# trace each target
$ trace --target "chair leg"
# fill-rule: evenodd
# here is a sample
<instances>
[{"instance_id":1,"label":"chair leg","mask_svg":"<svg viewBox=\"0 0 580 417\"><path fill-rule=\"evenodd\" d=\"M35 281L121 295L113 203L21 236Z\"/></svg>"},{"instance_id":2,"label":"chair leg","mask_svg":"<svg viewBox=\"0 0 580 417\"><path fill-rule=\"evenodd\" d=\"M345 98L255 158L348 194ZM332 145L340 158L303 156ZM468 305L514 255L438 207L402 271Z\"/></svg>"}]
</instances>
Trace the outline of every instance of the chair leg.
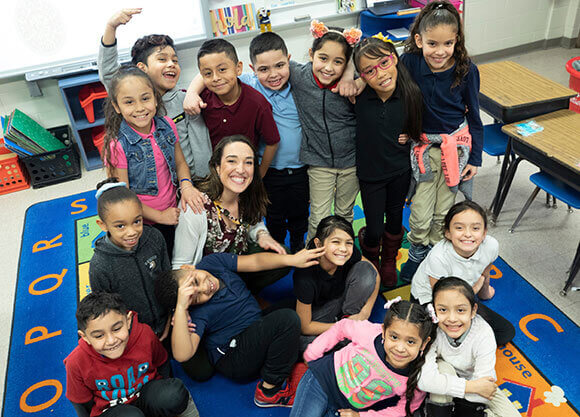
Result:
<instances>
[{"instance_id":1,"label":"chair leg","mask_svg":"<svg viewBox=\"0 0 580 417\"><path fill-rule=\"evenodd\" d=\"M515 229L533 201L539 192L540 191L540 187L536 187L526 202L522 210L511 227L508 231L509 233L513 233Z\"/></svg>"},{"instance_id":2,"label":"chair leg","mask_svg":"<svg viewBox=\"0 0 580 417\"><path fill-rule=\"evenodd\" d=\"M553 200L552 208L555 209L557 208L557 201L555 197L556 196L552 196L552 202Z\"/></svg>"},{"instance_id":3,"label":"chair leg","mask_svg":"<svg viewBox=\"0 0 580 417\"><path fill-rule=\"evenodd\" d=\"M570 269L568 278L563 289L560 293L560 295L565 296L567 295L567 292L571 286L577 273L579 272L580 268L580 244L579 242L575 256Z\"/></svg>"},{"instance_id":4,"label":"chair leg","mask_svg":"<svg viewBox=\"0 0 580 417\"><path fill-rule=\"evenodd\" d=\"M546 192L546 207L549 208L551 207L550 198L550 194Z\"/></svg>"},{"instance_id":5,"label":"chair leg","mask_svg":"<svg viewBox=\"0 0 580 417\"><path fill-rule=\"evenodd\" d=\"M500 164L501 162L500 156L498 154L497 159L497 164Z\"/></svg>"},{"instance_id":6,"label":"chair leg","mask_svg":"<svg viewBox=\"0 0 580 417\"><path fill-rule=\"evenodd\" d=\"M571 206L569 204L568 206L568 213L573 213L573 210Z\"/></svg>"}]
</instances>

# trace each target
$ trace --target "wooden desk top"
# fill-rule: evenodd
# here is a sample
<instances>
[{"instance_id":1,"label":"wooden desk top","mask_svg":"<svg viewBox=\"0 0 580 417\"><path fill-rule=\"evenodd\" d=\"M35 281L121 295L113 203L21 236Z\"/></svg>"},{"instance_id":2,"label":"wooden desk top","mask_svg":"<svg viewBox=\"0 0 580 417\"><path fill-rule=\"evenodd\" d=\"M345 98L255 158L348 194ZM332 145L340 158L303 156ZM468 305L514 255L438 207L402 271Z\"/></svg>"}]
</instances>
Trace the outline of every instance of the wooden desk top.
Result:
<instances>
[{"instance_id":1,"label":"wooden desk top","mask_svg":"<svg viewBox=\"0 0 580 417\"><path fill-rule=\"evenodd\" d=\"M509 108L525 105L532 103L539 103L564 98L569 98L575 96L576 92L544 77L512 61L502 61L485 64L478 66L481 82L480 89L480 93L497 103L500 107Z\"/></svg>"},{"instance_id":2,"label":"wooden desk top","mask_svg":"<svg viewBox=\"0 0 580 417\"><path fill-rule=\"evenodd\" d=\"M502 131L517 140L533 148L573 170L580 173L580 114L565 109L532 118L545 129L526 137L524 137L517 133L516 125L522 122L518 122L503 126Z\"/></svg>"}]
</instances>

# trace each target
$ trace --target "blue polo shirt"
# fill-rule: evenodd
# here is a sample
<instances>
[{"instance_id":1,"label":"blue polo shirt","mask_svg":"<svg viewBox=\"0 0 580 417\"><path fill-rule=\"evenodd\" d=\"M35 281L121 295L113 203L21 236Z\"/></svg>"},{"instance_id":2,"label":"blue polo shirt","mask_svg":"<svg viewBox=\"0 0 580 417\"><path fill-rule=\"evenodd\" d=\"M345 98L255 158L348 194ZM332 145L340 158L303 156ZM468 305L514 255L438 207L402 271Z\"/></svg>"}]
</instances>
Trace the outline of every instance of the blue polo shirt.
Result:
<instances>
[{"instance_id":1,"label":"blue polo shirt","mask_svg":"<svg viewBox=\"0 0 580 417\"><path fill-rule=\"evenodd\" d=\"M280 170L286 168L298 168L304 165L299 158L300 148L302 137L302 130L295 103L291 91L290 82L282 90L272 90L263 86L259 81L256 75L252 73L244 73L238 78L244 83L251 86L262 94L272 106L272 111L280 136L280 142L276 153L271 163L270 167ZM264 144L260 143L259 154L263 155Z\"/></svg>"},{"instance_id":2,"label":"blue polo shirt","mask_svg":"<svg viewBox=\"0 0 580 417\"><path fill-rule=\"evenodd\" d=\"M211 361L214 365L223 355L220 351L225 352L233 338L242 332L261 317L261 311L259 305L237 273L237 255L228 253L215 253L205 257L196 265L196 269L201 269L209 272L221 281L219 290L206 303L190 307L189 311L192 322L196 325L195 333L203 338Z\"/></svg>"},{"instance_id":3,"label":"blue polo shirt","mask_svg":"<svg viewBox=\"0 0 580 417\"><path fill-rule=\"evenodd\" d=\"M400 58L421 90L423 97L424 108L423 115L423 131L427 133L440 134L449 134L456 130L466 118L472 138L472 149L468 163L475 166L481 166L483 142L483 126L480 116L478 95L480 87L480 81L479 72L476 65L471 62L468 73L458 87L450 88L454 80L455 65L443 72L432 72L423 56L405 52Z\"/></svg>"}]
</instances>

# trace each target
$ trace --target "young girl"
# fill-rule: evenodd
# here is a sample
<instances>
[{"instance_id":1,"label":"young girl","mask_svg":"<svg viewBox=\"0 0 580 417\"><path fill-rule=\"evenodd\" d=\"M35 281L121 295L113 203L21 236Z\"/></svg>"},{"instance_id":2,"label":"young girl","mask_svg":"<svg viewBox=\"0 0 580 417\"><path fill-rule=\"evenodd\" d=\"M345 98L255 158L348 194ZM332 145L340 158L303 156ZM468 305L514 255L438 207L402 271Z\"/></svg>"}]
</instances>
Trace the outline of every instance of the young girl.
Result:
<instances>
[{"instance_id":1,"label":"young girl","mask_svg":"<svg viewBox=\"0 0 580 417\"><path fill-rule=\"evenodd\" d=\"M312 238L321 219L331 214L331 208L334 203L334 213L352 222L355 199L359 189L355 165L355 146L356 122L353 106L348 99L331 91L341 78L352 53L352 45L357 42L361 35L360 31L353 28L347 31L327 27L322 23L314 20L311 25L311 31L315 39L309 52L310 62L305 65L290 61L290 82L302 128L302 141L300 155L300 160L309 166L310 214L307 241Z\"/></svg>"},{"instance_id":2,"label":"young girl","mask_svg":"<svg viewBox=\"0 0 580 417\"><path fill-rule=\"evenodd\" d=\"M106 130L103 158L110 175L118 177L136 193L143 204L143 215L145 220L161 231L165 239L170 253L172 253L174 234L174 225L178 223L179 210L176 197L177 185L181 184L182 208L185 212L187 204L193 208L197 201L197 196L192 183L189 169L178 141L179 137L174 123L169 117L160 117L160 113L164 112L159 92L154 87L149 76L135 66L122 66L111 81L105 108Z\"/></svg>"},{"instance_id":3,"label":"young girl","mask_svg":"<svg viewBox=\"0 0 580 417\"><path fill-rule=\"evenodd\" d=\"M427 415L436 417L459 416L485 416L520 417L520 414L495 383L496 379L495 367L496 355L496 346L492 329L477 313L478 307L473 289L465 280L454 277L438 280L433 289L434 308L438 319L437 338L426 354L425 363L422 368L418 386L421 390L432 393L426 404ZM485 413L486 408L490 409Z\"/></svg>"},{"instance_id":4,"label":"young girl","mask_svg":"<svg viewBox=\"0 0 580 417\"><path fill-rule=\"evenodd\" d=\"M425 394L417 389L418 376L425 357L423 353L430 344L433 326L432 319L422 306L402 300L398 299L386 303L388 309L383 325L363 321L341 320L320 336L309 346L304 355L305 359L309 361L309 369L302 378L298 386L294 403L290 416L313 417L332 415L348 416L369 415L400 417L410 417L423 401ZM352 342L340 350L324 355L343 339L348 339Z\"/></svg>"},{"instance_id":5,"label":"young girl","mask_svg":"<svg viewBox=\"0 0 580 417\"><path fill-rule=\"evenodd\" d=\"M355 66L367 86L356 99L355 110L357 119L356 140L356 166L366 221L366 227L359 232L359 240L363 254L367 258L379 269L379 252L381 253L380 274L383 285L389 287L397 285L396 258L403 237L402 220L402 212L411 179L408 138L419 141L421 133L422 99L421 92L400 61L394 45L389 41L373 37L365 39L355 46L353 58Z\"/></svg>"},{"instance_id":6,"label":"young girl","mask_svg":"<svg viewBox=\"0 0 580 417\"><path fill-rule=\"evenodd\" d=\"M495 290L490 285L490 271L493 263L498 255L499 246L497 240L487 234L487 217L484 210L476 203L466 200L454 205L446 215L444 221L445 239L436 244L416 271L411 284L411 295L422 304L428 304L432 299L432 288L439 279L449 276L455 276L464 280L473 287L474 292L483 300L493 297ZM515 330L512 324L482 303L479 307L479 313L491 326L494 330L497 344L501 346L512 340L515 335Z\"/></svg>"},{"instance_id":7,"label":"young girl","mask_svg":"<svg viewBox=\"0 0 580 417\"><path fill-rule=\"evenodd\" d=\"M401 59L422 91L424 106L422 144L412 144L412 160L413 176L417 183L409 220L410 232L407 237L410 242L409 259L401 272L401 277L409 283L418 266L433 245L443 238L442 221L445 214L454 202L458 185L467 198L471 199L471 183L465 183L477 173L477 167L481 165L481 155L483 143L483 128L479 113L479 72L467 54L463 29L459 14L453 5L447 1L433 1L425 6L415 20Z\"/></svg>"},{"instance_id":8,"label":"young girl","mask_svg":"<svg viewBox=\"0 0 580 417\"><path fill-rule=\"evenodd\" d=\"M301 351L320 334L332 327L334 323L344 317L348 317L353 320L365 320L369 318L378 293L380 279L375 268L366 260L354 246L354 233L351 223L338 216L328 216L319 223L315 236L308 244L309 249L325 247L325 251L319 260L319 264L306 269L296 269L293 276L294 282L294 291L297 298L296 311L301 321Z\"/></svg>"},{"instance_id":9,"label":"young girl","mask_svg":"<svg viewBox=\"0 0 580 417\"><path fill-rule=\"evenodd\" d=\"M120 294L124 302L130 310L135 311L139 314L139 321L150 326L157 336L162 340L167 336L168 312L160 306L154 294L154 281L156 274L171 268L164 239L159 231L148 225L143 225L143 211L141 202L133 191L127 188L125 183L117 182L117 178L110 178L97 185L97 204L98 216L97 223L106 234L95 242L94 254L90 262L89 273L91 291L101 291Z\"/></svg>"}]
</instances>

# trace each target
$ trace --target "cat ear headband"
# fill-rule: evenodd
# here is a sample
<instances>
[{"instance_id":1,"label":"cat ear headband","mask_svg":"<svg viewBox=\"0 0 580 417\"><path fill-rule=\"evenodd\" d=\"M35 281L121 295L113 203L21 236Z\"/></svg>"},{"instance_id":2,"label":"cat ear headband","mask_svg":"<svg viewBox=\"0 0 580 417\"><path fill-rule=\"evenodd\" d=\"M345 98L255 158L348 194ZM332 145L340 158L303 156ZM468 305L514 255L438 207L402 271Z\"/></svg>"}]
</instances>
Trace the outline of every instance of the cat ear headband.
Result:
<instances>
[{"instance_id":1,"label":"cat ear headband","mask_svg":"<svg viewBox=\"0 0 580 417\"><path fill-rule=\"evenodd\" d=\"M310 30L314 38L318 39L325 35L326 33L331 32L337 33L343 36L346 40L348 44L352 46L359 42L362 36L362 31L354 27L347 29L343 30L343 32L337 31L339 30L330 29L322 22L320 22L315 19L311 21Z\"/></svg>"},{"instance_id":2,"label":"cat ear headband","mask_svg":"<svg viewBox=\"0 0 580 417\"><path fill-rule=\"evenodd\" d=\"M104 192L117 187L125 187L128 185L124 182L118 182L114 183L109 183L105 184L98 189L94 197L98 200Z\"/></svg>"}]
</instances>

